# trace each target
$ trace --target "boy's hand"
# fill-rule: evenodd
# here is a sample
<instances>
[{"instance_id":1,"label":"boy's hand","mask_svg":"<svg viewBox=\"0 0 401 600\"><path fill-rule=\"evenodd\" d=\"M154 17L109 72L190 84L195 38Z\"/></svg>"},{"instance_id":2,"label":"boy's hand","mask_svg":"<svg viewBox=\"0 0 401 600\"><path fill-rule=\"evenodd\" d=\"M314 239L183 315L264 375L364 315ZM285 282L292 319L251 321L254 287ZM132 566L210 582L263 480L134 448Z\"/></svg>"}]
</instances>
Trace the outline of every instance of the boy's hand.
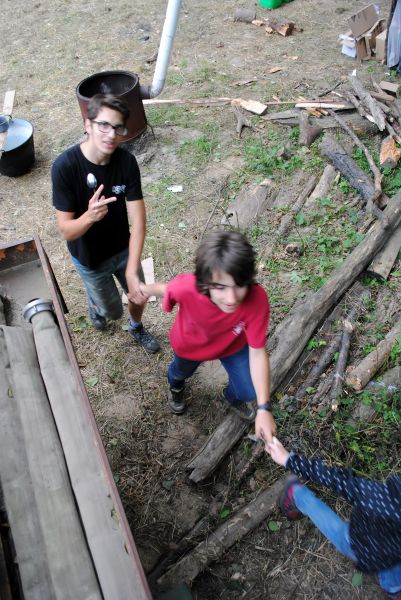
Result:
<instances>
[{"instance_id":1,"label":"boy's hand","mask_svg":"<svg viewBox=\"0 0 401 600\"><path fill-rule=\"evenodd\" d=\"M127 298L128 296L129 301L137 305L142 305L146 303L149 297L145 295L140 287L143 285L139 278L137 274L127 277L128 291Z\"/></svg>"},{"instance_id":2,"label":"boy's hand","mask_svg":"<svg viewBox=\"0 0 401 600\"><path fill-rule=\"evenodd\" d=\"M273 437L271 442L267 442L265 446L266 451L270 454L271 458L278 464L285 467L289 456L289 453L277 438Z\"/></svg>"},{"instance_id":3,"label":"boy's hand","mask_svg":"<svg viewBox=\"0 0 401 600\"><path fill-rule=\"evenodd\" d=\"M273 437L276 433L276 426L274 418L271 412L263 410L258 410L255 421L255 435L262 440L267 443L272 441Z\"/></svg>"}]
</instances>

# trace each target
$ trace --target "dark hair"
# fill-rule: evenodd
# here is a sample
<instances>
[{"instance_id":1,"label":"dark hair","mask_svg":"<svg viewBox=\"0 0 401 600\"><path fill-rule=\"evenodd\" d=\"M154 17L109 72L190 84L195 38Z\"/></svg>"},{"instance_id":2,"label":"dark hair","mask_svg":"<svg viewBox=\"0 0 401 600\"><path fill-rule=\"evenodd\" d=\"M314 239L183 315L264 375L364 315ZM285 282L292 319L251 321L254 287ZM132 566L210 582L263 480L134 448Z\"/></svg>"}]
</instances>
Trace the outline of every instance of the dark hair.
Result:
<instances>
[{"instance_id":1,"label":"dark hair","mask_svg":"<svg viewBox=\"0 0 401 600\"><path fill-rule=\"evenodd\" d=\"M197 287L200 292L207 295L209 293L208 286L212 279L212 274L217 271L229 274L234 280L237 285L242 287L253 285L256 272L255 261L255 254L251 245L243 235L234 231L226 231L220 230L211 233L204 239L198 248L195 259L195 274Z\"/></svg>"},{"instance_id":2,"label":"dark hair","mask_svg":"<svg viewBox=\"0 0 401 600\"><path fill-rule=\"evenodd\" d=\"M128 119L130 112L127 104L125 100L121 98L115 96L111 94L101 94L99 93L90 98L87 107L87 118L90 120L96 119L98 115L102 108L106 107L116 111L120 113L123 117L123 122L125 126Z\"/></svg>"}]
</instances>

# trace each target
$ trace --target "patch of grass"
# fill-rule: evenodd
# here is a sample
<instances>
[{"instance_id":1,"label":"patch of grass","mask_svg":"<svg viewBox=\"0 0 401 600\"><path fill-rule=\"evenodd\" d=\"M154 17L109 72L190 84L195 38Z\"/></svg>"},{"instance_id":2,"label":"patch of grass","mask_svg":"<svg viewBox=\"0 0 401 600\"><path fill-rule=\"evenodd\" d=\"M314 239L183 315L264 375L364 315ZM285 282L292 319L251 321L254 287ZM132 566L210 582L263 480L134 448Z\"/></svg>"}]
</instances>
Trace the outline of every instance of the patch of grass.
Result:
<instances>
[{"instance_id":1,"label":"patch of grass","mask_svg":"<svg viewBox=\"0 0 401 600\"><path fill-rule=\"evenodd\" d=\"M334 421L334 426L336 442L342 447L342 451L347 455L346 464L350 466L362 476L374 479L381 479L389 475L397 462L397 444L393 441L400 438L401 410L401 393L396 394L390 399L386 397L384 392L382 396L376 396L365 390L360 396L354 395L343 397L339 414ZM355 427L347 423L347 418L360 402L374 408L376 415L375 422L371 424L365 423Z\"/></svg>"},{"instance_id":2,"label":"patch of grass","mask_svg":"<svg viewBox=\"0 0 401 600\"><path fill-rule=\"evenodd\" d=\"M197 139L183 142L179 149L179 155L195 168L198 168L204 165L213 158L213 156L218 147L218 143L216 137L204 134Z\"/></svg>"},{"instance_id":3,"label":"patch of grass","mask_svg":"<svg viewBox=\"0 0 401 600\"><path fill-rule=\"evenodd\" d=\"M155 107L147 108L146 111L147 118L151 125L154 126L173 125L188 128L196 127L196 121L193 112L184 107L178 106L167 106L165 107Z\"/></svg>"}]
</instances>

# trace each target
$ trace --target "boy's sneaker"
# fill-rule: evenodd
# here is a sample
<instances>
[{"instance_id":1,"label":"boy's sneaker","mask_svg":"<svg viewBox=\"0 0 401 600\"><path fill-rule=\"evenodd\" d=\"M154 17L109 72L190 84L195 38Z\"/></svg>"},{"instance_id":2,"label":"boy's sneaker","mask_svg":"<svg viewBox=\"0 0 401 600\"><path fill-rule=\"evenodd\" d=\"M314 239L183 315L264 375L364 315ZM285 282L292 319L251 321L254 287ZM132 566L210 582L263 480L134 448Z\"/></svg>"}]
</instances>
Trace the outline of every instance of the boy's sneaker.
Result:
<instances>
[{"instance_id":1,"label":"boy's sneaker","mask_svg":"<svg viewBox=\"0 0 401 600\"><path fill-rule=\"evenodd\" d=\"M176 389L169 387L167 401L168 399L168 404L171 411L172 412L177 415L185 413L186 405L183 398L184 390L184 384L181 389Z\"/></svg>"},{"instance_id":2,"label":"boy's sneaker","mask_svg":"<svg viewBox=\"0 0 401 600\"><path fill-rule=\"evenodd\" d=\"M106 318L102 316L97 313L96 312L93 306L89 306L89 318L93 326L98 330L104 330L107 324L107 322Z\"/></svg>"},{"instance_id":3,"label":"boy's sneaker","mask_svg":"<svg viewBox=\"0 0 401 600\"><path fill-rule=\"evenodd\" d=\"M238 402L234 404L228 401L224 393L226 388L224 388L222 392L222 399L225 404L242 419L248 422L254 422L256 415L256 402L254 401L246 403L244 402Z\"/></svg>"},{"instance_id":4,"label":"boy's sneaker","mask_svg":"<svg viewBox=\"0 0 401 600\"><path fill-rule=\"evenodd\" d=\"M279 497L278 502L279 507L283 513L287 516L288 519L293 520L300 518L302 514L297 507L294 498L293 493L295 485L301 485L299 480L294 474L290 474L287 478L282 491Z\"/></svg>"},{"instance_id":5,"label":"boy's sneaker","mask_svg":"<svg viewBox=\"0 0 401 600\"><path fill-rule=\"evenodd\" d=\"M142 323L137 327L133 327L129 320L128 327L128 332L134 339L141 346L150 353L155 353L160 349L160 345L150 332L149 332L143 327Z\"/></svg>"}]
</instances>

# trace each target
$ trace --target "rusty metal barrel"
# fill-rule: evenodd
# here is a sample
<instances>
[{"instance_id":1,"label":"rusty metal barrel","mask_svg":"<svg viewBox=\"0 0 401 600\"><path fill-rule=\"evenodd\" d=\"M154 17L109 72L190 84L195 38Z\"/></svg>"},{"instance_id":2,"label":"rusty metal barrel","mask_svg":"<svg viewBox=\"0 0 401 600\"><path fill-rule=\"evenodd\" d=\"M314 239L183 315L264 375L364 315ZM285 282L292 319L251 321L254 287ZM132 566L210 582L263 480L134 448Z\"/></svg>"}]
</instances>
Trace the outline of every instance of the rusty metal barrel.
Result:
<instances>
[{"instance_id":1,"label":"rusty metal barrel","mask_svg":"<svg viewBox=\"0 0 401 600\"><path fill-rule=\"evenodd\" d=\"M139 136L146 130L147 122L140 92L139 78L136 74L126 71L117 71L106 71L97 73L81 81L76 88L76 94L83 119L84 121L87 116L87 106L90 98L96 94L100 93L104 94L108 93L124 99L127 103L130 111L130 115L127 123L128 133L121 141L129 141Z\"/></svg>"}]
</instances>

